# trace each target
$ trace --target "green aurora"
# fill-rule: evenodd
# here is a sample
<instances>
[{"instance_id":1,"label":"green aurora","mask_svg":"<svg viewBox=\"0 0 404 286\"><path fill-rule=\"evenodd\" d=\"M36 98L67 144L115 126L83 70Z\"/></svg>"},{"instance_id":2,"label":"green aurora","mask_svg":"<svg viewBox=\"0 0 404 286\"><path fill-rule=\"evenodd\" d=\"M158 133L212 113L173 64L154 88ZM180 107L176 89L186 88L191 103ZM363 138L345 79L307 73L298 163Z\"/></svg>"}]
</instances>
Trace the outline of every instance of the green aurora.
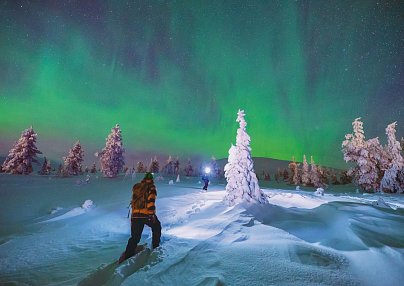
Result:
<instances>
[{"instance_id":1,"label":"green aurora","mask_svg":"<svg viewBox=\"0 0 404 286\"><path fill-rule=\"evenodd\" d=\"M345 134L351 132L351 123L355 117L362 117L367 138L378 136L385 143L385 126L394 121L398 122L398 136L404 136L403 90L404 50L403 1L272 1L10 1L0 1L0 154L5 156L23 129L33 125L38 135L37 146L46 156L60 160L76 140L81 140L88 160L93 161L92 153L104 147L106 137L116 123L120 124L127 153L139 157L157 153L163 159L170 154L176 156L226 157L231 143L235 143L237 109L245 109L253 156L290 160L293 155L300 161L304 153L322 165L345 167L340 149Z\"/></svg>"}]
</instances>

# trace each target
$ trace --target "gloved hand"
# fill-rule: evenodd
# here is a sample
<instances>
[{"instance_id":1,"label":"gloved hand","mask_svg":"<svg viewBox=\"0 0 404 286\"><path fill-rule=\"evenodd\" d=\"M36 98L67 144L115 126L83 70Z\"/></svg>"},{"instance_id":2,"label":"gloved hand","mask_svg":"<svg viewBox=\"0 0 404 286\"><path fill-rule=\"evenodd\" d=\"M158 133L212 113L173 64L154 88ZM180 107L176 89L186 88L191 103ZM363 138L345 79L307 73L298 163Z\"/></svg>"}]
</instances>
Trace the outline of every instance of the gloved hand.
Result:
<instances>
[{"instance_id":1,"label":"gloved hand","mask_svg":"<svg viewBox=\"0 0 404 286\"><path fill-rule=\"evenodd\" d=\"M152 216L148 216L150 217L148 218L150 222L154 224L155 222L156 224L157 219L155 215L150 215Z\"/></svg>"}]
</instances>

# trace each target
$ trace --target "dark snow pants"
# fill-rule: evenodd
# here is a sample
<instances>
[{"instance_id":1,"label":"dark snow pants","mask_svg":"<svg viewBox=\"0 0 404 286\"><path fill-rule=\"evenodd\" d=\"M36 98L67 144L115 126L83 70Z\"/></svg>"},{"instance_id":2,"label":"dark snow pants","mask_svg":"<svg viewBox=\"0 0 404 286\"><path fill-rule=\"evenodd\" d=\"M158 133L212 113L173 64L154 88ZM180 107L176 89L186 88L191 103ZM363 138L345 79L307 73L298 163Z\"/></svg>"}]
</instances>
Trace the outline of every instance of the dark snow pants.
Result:
<instances>
[{"instance_id":1,"label":"dark snow pants","mask_svg":"<svg viewBox=\"0 0 404 286\"><path fill-rule=\"evenodd\" d=\"M209 182L210 181L204 181L204 185L203 190L207 190Z\"/></svg>"},{"instance_id":2,"label":"dark snow pants","mask_svg":"<svg viewBox=\"0 0 404 286\"><path fill-rule=\"evenodd\" d=\"M138 243L139 243L145 224L150 227L152 231L152 244L153 248L158 247L160 243L161 231L161 224L157 217L158 216L154 216L155 219L151 218L131 218L131 237L128 242L125 252L125 257L126 259L135 255L135 251Z\"/></svg>"}]
</instances>

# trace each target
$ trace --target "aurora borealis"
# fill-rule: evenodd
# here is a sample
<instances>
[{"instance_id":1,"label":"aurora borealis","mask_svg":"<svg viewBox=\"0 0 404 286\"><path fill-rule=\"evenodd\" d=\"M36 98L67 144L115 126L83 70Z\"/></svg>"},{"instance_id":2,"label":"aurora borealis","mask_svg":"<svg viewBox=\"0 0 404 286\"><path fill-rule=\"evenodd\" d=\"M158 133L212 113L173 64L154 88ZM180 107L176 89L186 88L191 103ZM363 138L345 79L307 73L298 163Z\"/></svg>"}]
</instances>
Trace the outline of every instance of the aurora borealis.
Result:
<instances>
[{"instance_id":1,"label":"aurora borealis","mask_svg":"<svg viewBox=\"0 0 404 286\"><path fill-rule=\"evenodd\" d=\"M293 156L313 155L317 163L338 167L345 166L340 149L345 134L350 133L352 120L362 116L367 138L378 136L385 143L385 126L397 120L397 136L404 136L404 19L404 2L400 1L80 1L4 1L0 3L0 155L5 155L23 130L32 125L38 134L38 147L48 158L61 159L77 139L81 142L88 160L94 161L92 154L104 146L107 135L116 123L120 124L127 153L140 157L145 154L185 156L226 157L231 142L235 143L237 109L246 111L247 131L252 139L252 156L289 160Z\"/></svg>"}]
</instances>

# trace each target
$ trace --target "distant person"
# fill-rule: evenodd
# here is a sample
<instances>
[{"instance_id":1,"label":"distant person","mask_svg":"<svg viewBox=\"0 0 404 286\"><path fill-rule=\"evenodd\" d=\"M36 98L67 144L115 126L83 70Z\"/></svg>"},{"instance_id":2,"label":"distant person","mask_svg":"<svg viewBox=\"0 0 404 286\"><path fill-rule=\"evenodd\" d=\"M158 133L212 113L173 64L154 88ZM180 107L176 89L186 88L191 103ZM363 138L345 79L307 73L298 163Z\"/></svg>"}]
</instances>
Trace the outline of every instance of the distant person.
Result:
<instances>
[{"instance_id":1,"label":"distant person","mask_svg":"<svg viewBox=\"0 0 404 286\"><path fill-rule=\"evenodd\" d=\"M207 190L209 182L209 179L207 174L203 174L202 178L201 178L204 183L204 185L203 190Z\"/></svg>"},{"instance_id":2,"label":"distant person","mask_svg":"<svg viewBox=\"0 0 404 286\"><path fill-rule=\"evenodd\" d=\"M141 182L134 185L132 189L132 198L131 205L132 209L131 218L131 237L128 241L126 249L119 259L119 263L135 255L137 245L139 242L145 225L149 226L152 231L152 245L153 249L158 247L160 243L161 231L161 224L156 215L156 209L155 204L157 193L156 188L153 181L153 177L152 173L146 173L144 178Z\"/></svg>"}]
</instances>

